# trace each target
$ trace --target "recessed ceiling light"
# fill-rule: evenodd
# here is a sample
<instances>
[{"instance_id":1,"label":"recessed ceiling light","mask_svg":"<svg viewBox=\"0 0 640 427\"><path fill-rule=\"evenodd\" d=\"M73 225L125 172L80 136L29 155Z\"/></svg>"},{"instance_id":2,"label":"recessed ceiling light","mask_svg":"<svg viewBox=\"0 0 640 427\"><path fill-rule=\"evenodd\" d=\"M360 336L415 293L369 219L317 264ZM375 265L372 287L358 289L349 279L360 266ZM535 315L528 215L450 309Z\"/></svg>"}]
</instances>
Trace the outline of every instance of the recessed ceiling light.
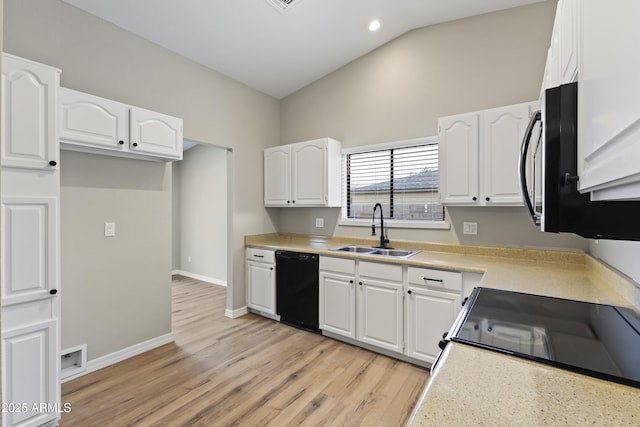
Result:
<instances>
[{"instance_id":1,"label":"recessed ceiling light","mask_svg":"<svg viewBox=\"0 0 640 427\"><path fill-rule=\"evenodd\" d=\"M376 19L377 20L372 20L369 24L368 29L373 32L374 32L380 29L381 25L381 21Z\"/></svg>"}]
</instances>

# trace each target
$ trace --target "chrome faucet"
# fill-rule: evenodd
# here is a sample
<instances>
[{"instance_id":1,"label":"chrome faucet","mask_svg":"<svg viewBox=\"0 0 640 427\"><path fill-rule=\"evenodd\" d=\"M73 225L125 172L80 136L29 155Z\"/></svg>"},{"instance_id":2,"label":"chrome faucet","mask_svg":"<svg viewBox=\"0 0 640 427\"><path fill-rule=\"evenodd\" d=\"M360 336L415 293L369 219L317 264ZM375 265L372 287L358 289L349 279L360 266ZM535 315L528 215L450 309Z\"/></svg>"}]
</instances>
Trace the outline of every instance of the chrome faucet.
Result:
<instances>
[{"instance_id":1,"label":"chrome faucet","mask_svg":"<svg viewBox=\"0 0 640 427\"><path fill-rule=\"evenodd\" d=\"M385 235L384 231L384 227L383 212L382 205L379 203L374 204L372 220L373 220L372 227L372 236L376 236L375 221L375 216L376 210L379 206L380 210L380 248L388 249L389 240Z\"/></svg>"}]
</instances>

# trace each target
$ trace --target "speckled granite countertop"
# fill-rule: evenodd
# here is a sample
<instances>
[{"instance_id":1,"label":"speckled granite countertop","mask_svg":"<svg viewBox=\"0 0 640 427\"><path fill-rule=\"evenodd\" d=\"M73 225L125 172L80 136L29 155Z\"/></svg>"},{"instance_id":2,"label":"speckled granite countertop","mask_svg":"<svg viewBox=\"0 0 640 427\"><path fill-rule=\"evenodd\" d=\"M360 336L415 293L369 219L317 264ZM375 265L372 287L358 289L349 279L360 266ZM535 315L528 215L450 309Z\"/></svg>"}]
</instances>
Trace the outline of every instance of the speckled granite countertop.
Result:
<instances>
[{"instance_id":1,"label":"speckled granite countertop","mask_svg":"<svg viewBox=\"0 0 640 427\"><path fill-rule=\"evenodd\" d=\"M410 241L391 241L393 247L407 249L416 249L421 251L407 259L400 259L333 251L329 249L349 244L376 245L376 240L351 237L332 237L274 233L262 235L245 236L245 246L252 247L309 252L338 257L354 258L371 261L403 264L456 271L478 272L484 274L480 286L600 303L627 306L633 306L636 298L640 300L640 292L630 283L588 255L578 252L470 246L427 243Z\"/></svg>"},{"instance_id":2,"label":"speckled granite countertop","mask_svg":"<svg viewBox=\"0 0 640 427\"><path fill-rule=\"evenodd\" d=\"M409 425L414 426L582 426L640 426L640 389L626 386L582 375L534 362L457 343L450 343L437 366L437 371L430 381L418 404Z\"/></svg>"},{"instance_id":3,"label":"speckled granite countertop","mask_svg":"<svg viewBox=\"0 0 640 427\"><path fill-rule=\"evenodd\" d=\"M577 374L549 366L457 343L450 342L434 376L430 379L409 423L412 427L421 426L580 426L587 425L640 426L640 389L622 385ZM329 251L335 247L348 244L376 245L372 239L338 237L332 238L274 233L245 237L245 246L317 253L327 255L452 270L484 273L480 286L600 303L636 307L640 307L640 289L587 254L570 252L437 244L406 241L392 241L393 247L422 251L408 259L393 259Z\"/></svg>"}]
</instances>

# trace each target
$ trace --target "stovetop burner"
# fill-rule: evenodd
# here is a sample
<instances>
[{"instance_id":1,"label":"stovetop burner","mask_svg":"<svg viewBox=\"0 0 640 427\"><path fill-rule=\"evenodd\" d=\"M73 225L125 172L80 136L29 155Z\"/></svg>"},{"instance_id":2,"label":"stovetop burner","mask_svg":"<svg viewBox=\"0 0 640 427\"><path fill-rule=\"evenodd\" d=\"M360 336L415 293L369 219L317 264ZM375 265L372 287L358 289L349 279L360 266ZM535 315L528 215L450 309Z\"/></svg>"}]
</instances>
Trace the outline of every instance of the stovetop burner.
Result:
<instances>
[{"instance_id":1,"label":"stovetop burner","mask_svg":"<svg viewBox=\"0 0 640 427\"><path fill-rule=\"evenodd\" d=\"M451 333L450 340L526 358L584 374L625 384L640 388L640 321L634 311L626 308L485 288L475 288Z\"/></svg>"}]
</instances>

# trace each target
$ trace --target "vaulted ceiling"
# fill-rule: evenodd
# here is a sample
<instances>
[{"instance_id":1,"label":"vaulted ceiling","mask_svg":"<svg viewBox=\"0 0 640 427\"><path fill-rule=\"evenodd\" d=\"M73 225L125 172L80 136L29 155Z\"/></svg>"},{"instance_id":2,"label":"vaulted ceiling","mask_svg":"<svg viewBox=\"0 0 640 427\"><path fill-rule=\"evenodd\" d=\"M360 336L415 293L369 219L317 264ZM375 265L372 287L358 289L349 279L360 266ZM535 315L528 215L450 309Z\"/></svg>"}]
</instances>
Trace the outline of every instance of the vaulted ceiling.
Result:
<instances>
[{"instance_id":1,"label":"vaulted ceiling","mask_svg":"<svg viewBox=\"0 0 640 427\"><path fill-rule=\"evenodd\" d=\"M466 17L538 2L542 0L179 0L63 0L73 5L203 65L215 70L279 99L288 95L397 37L413 29ZM369 22L379 19L382 26L375 33L368 30Z\"/></svg>"}]
</instances>

